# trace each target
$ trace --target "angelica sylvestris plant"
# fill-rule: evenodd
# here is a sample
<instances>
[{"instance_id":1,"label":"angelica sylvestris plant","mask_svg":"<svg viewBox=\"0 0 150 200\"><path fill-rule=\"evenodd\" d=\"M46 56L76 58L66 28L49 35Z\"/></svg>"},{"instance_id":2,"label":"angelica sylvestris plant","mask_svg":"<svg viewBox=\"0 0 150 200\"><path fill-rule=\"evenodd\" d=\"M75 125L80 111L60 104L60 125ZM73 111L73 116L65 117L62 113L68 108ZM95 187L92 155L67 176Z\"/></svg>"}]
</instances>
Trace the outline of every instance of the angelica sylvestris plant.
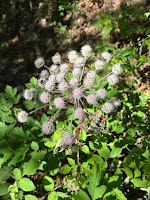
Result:
<instances>
[{"instance_id":1,"label":"angelica sylvestris plant","mask_svg":"<svg viewBox=\"0 0 150 200\"><path fill-rule=\"evenodd\" d=\"M44 59L41 57L37 59L34 63L36 68L40 69L43 68L40 74L38 81L38 87L34 88L26 89L24 92L24 96L25 100L30 100L34 99L36 104L37 98L43 104L41 108L45 107L49 108L53 108L57 109L56 113L52 116L47 119L50 119L42 124L42 131L47 135L52 134L55 128L54 123L56 118L59 114L61 110L71 107L73 108L72 117L69 127L69 131L64 134L61 140L61 145L65 148L72 146L77 137L78 136L73 134L72 125L72 120L74 116L78 120L78 124L80 128L86 128L91 119L90 117L93 116L96 122L98 122L97 110L93 113L88 112L88 107L95 107L102 111L102 121L106 117L105 115L112 113L122 103L117 99L107 99L107 86L111 90L119 81L119 76L123 71L122 65L111 62L112 55L108 52L103 52L99 58L94 58L93 53L91 46L87 44L81 47L81 51L78 53L74 50L68 52L68 58L69 62L63 62L60 54L56 53L52 58L53 63L50 67L46 66ZM35 112L37 110L34 110L28 113L24 111L19 112L17 117L19 122L22 123L27 122L29 115ZM108 71L107 66L113 65L111 71ZM90 65L90 62L95 64ZM79 130L78 134L81 132Z\"/></svg>"}]
</instances>

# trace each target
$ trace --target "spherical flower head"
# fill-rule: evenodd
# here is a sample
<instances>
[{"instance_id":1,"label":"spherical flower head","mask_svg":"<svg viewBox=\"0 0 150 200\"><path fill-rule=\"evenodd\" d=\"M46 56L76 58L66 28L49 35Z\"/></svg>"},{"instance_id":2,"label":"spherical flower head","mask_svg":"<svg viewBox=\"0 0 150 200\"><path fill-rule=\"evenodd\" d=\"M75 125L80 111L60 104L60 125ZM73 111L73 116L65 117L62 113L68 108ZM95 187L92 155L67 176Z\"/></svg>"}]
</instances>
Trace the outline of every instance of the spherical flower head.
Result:
<instances>
[{"instance_id":1,"label":"spherical flower head","mask_svg":"<svg viewBox=\"0 0 150 200\"><path fill-rule=\"evenodd\" d=\"M41 78L39 78L38 81L38 85L42 88L44 88L46 81L47 80L43 77Z\"/></svg>"},{"instance_id":2,"label":"spherical flower head","mask_svg":"<svg viewBox=\"0 0 150 200\"><path fill-rule=\"evenodd\" d=\"M35 67L39 69L40 68L44 66L45 64L45 62L43 58L41 57L37 59L36 59L34 63Z\"/></svg>"},{"instance_id":3,"label":"spherical flower head","mask_svg":"<svg viewBox=\"0 0 150 200\"><path fill-rule=\"evenodd\" d=\"M82 57L78 57L75 62L75 66L78 67L83 67L85 64L85 59Z\"/></svg>"},{"instance_id":4,"label":"spherical flower head","mask_svg":"<svg viewBox=\"0 0 150 200\"><path fill-rule=\"evenodd\" d=\"M60 82L58 86L59 90L63 92L67 90L69 86L67 82L65 81L61 81L63 82Z\"/></svg>"},{"instance_id":5,"label":"spherical flower head","mask_svg":"<svg viewBox=\"0 0 150 200\"><path fill-rule=\"evenodd\" d=\"M30 89L26 89L24 93L24 96L25 100L32 100L33 96L33 91Z\"/></svg>"},{"instance_id":6,"label":"spherical flower head","mask_svg":"<svg viewBox=\"0 0 150 200\"><path fill-rule=\"evenodd\" d=\"M57 74L56 77L57 82L59 82L59 83L64 80L65 76L65 73L61 72Z\"/></svg>"},{"instance_id":7,"label":"spherical flower head","mask_svg":"<svg viewBox=\"0 0 150 200\"><path fill-rule=\"evenodd\" d=\"M50 94L49 93L44 91L44 92L40 94L39 98L41 102L46 103L48 103L50 100Z\"/></svg>"},{"instance_id":8,"label":"spherical flower head","mask_svg":"<svg viewBox=\"0 0 150 200\"><path fill-rule=\"evenodd\" d=\"M114 66L113 64L112 70L113 74L118 75L122 73L123 71L123 69L121 65L117 64L115 64Z\"/></svg>"},{"instance_id":9,"label":"spherical flower head","mask_svg":"<svg viewBox=\"0 0 150 200\"><path fill-rule=\"evenodd\" d=\"M81 108L77 108L75 111L75 117L80 120L84 119L83 118L83 109Z\"/></svg>"},{"instance_id":10,"label":"spherical flower head","mask_svg":"<svg viewBox=\"0 0 150 200\"><path fill-rule=\"evenodd\" d=\"M52 91L54 88L54 84L56 84L52 81L48 80L45 84L45 89L48 91Z\"/></svg>"},{"instance_id":11,"label":"spherical flower head","mask_svg":"<svg viewBox=\"0 0 150 200\"><path fill-rule=\"evenodd\" d=\"M119 81L118 76L117 76L114 74L110 75L107 79L108 83L112 86L118 83Z\"/></svg>"},{"instance_id":12,"label":"spherical flower head","mask_svg":"<svg viewBox=\"0 0 150 200\"><path fill-rule=\"evenodd\" d=\"M62 141L64 146L70 146L73 142L73 135L71 133L67 132L63 135Z\"/></svg>"},{"instance_id":13,"label":"spherical flower head","mask_svg":"<svg viewBox=\"0 0 150 200\"><path fill-rule=\"evenodd\" d=\"M83 90L80 88L75 88L73 91L73 97L76 99L81 99L83 96Z\"/></svg>"},{"instance_id":14,"label":"spherical flower head","mask_svg":"<svg viewBox=\"0 0 150 200\"><path fill-rule=\"evenodd\" d=\"M104 52L100 55L107 61L105 62L109 62L111 59L112 55L108 52Z\"/></svg>"},{"instance_id":15,"label":"spherical flower head","mask_svg":"<svg viewBox=\"0 0 150 200\"><path fill-rule=\"evenodd\" d=\"M107 97L107 93L106 89L99 89L96 93L97 98L100 99L105 99Z\"/></svg>"},{"instance_id":16,"label":"spherical flower head","mask_svg":"<svg viewBox=\"0 0 150 200\"><path fill-rule=\"evenodd\" d=\"M93 87L94 83L94 81L92 79L86 78L84 82L84 87L88 89L91 89Z\"/></svg>"},{"instance_id":17,"label":"spherical flower head","mask_svg":"<svg viewBox=\"0 0 150 200\"><path fill-rule=\"evenodd\" d=\"M78 85L78 79L76 78L71 78L70 82L69 82L72 87L74 87Z\"/></svg>"},{"instance_id":18,"label":"spherical flower head","mask_svg":"<svg viewBox=\"0 0 150 200\"><path fill-rule=\"evenodd\" d=\"M72 72L73 76L77 78L81 75L81 70L78 68L74 68Z\"/></svg>"},{"instance_id":19,"label":"spherical flower head","mask_svg":"<svg viewBox=\"0 0 150 200\"><path fill-rule=\"evenodd\" d=\"M91 71L88 72L86 76L89 80L90 79L94 80L96 77L96 72L91 70Z\"/></svg>"},{"instance_id":20,"label":"spherical flower head","mask_svg":"<svg viewBox=\"0 0 150 200\"><path fill-rule=\"evenodd\" d=\"M105 63L105 62L101 60L97 60L95 63L95 68L98 72L98 70L103 70Z\"/></svg>"},{"instance_id":21,"label":"spherical flower head","mask_svg":"<svg viewBox=\"0 0 150 200\"><path fill-rule=\"evenodd\" d=\"M42 126L42 131L47 135L51 134L54 130L55 128L54 124L51 122L44 122Z\"/></svg>"},{"instance_id":22,"label":"spherical flower head","mask_svg":"<svg viewBox=\"0 0 150 200\"><path fill-rule=\"evenodd\" d=\"M69 71L69 67L66 63L62 63L64 64L61 64L60 69L61 72L63 73L67 73Z\"/></svg>"},{"instance_id":23,"label":"spherical flower head","mask_svg":"<svg viewBox=\"0 0 150 200\"><path fill-rule=\"evenodd\" d=\"M28 118L28 113L26 111L22 111L18 113L17 118L20 123L22 123L27 122Z\"/></svg>"},{"instance_id":24,"label":"spherical flower head","mask_svg":"<svg viewBox=\"0 0 150 200\"><path fill-rule=\"evenodd\" d=\"M61 60L61 55L58 53L56 53L52 58L52 62L55 64L60 64Z\"/></svg>"},{"instance_id":25,"label":"spherical flower head","mask_svg":"<svg viewBox=\"0 0 150 200\"><path fill-rule=\"evenodd\" d=\"M121 101L120 100L115 98L116 99L114 99L111 101L114 106L114 107L118 108L117 107L121 106Z\"/></svg>"},{"instance_id":26,"label":"spherical flower head","mask_svg":"<svg viewBox=\"0 0 150 200\"><path fill-rule=\"evenodd\" d=\"M81 52L84 57L89 58L91 56L92 50L91 46L86 44L87 45L82 46L81 48Z\"/></svg>"},{"instance_id":27,"label":"spherical flower head","mask_svg":"<svg viewBox=\"0 0 150 200\"><path fill-rule=\"evenodd\" d=\"M91 94L87 96L86 99L88 104L93 105L97 103L97 98L95 94Z\"/></svg>"},{"instance_id":28,"label":"spherical flower head","mask_svg":"<svg viewBox=\"0 0 150 200\"><path fill-rule=\"evenodd\" d=\"M54 99L54 104L56 108L62 108L64 106L64 102L63 98L59 97L58 97Z\"/></svg>"},{"instance_id":29,"label":"spherical flower head","mask_svg":"<svg viewBox=\"0 0 150 200\"><path fill-rule=\"evenodd\" d=\"M46 70L42 70L40 74L41 79L42 77L46 79L48 78L49 74L50 73Z\"/></svg>"},{"instance_id":30,"label":"spherical flower head","mask_svg":"<svg viewBox=\"0 0 150 200\"><path fill-rule=\"evenodd\" d=\"M68 54L68 58L70 63L74 63L78 57L78 55L76 51L74 50L70 51Z\"/></svg>"},{"instance_id":31,"label":"spherical flower head","mask_svg":"<svg viewBox=\"0 0 150 200\"><path fill-rule=\"evenodd\" d=\"M102 107L102 111L107 114L111 113L114 109L114 105L113 107L112 103L108 102L105 102Z\"/></svg>"},{"instance_id":32,"label":"spherical flower head","mask_svg":"<svg viewBox=\"0 0 150 200\"><path fill-rule=\"evenodd\" d=\"M58 71L58 66L54 64L52 66L51 64L50 71L50 72L56 74Z\"/></svg>"},{"instance_id":33,"label":"spherical flower head","mask_svg":"<svg viewBox=\"0 0 150 200\"><path fill-rule=\"evenodd\" d=\"M55 82L56 76L53 74L51 74L48 78L49 81Z\"/></svg>"}]
</instances>

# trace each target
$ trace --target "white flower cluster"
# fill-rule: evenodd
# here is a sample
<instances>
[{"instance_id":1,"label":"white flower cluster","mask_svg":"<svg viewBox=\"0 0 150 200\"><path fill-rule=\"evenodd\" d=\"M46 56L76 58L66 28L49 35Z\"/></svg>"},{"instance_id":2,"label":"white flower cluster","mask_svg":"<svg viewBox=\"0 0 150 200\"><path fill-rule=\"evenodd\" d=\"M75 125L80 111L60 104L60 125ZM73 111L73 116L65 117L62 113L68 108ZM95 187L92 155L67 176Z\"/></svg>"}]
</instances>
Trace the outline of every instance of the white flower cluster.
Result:
<instances>
[{"instance_id":1,"label":"white flower cluster","mask_svg":"<svg viewBox=\"0 0 150 200\"><path fill-rule=\"evenodd\" d=\"M109 52L103 52L100 59L95 61L94 69L89 69L86 65L87 60L92 57L92 49L90 45L87 44L83 46L82 45L80 55L74 49L68 53L68 58L71 65L67 63L61 63L61 55L57 52L52 58L53 63L49 68L46 66L43 58L38 58L35 62L35 67L39 68L45 65L46 69L42 70L39 77L38 81L39 91L32 88L30 89L26 89L24 93L24 98L27 100L32 100L35 95L39 96L39 100L44 104L55 106L59 112L67 103L72 104L75 109L73 113L75 118L79 119L79 123L83 123L84 117L88 115L84 109L84 105L90 104L91 106L100 103L103 113L107 114L111 113L115 108L121 105L121 101L114 99L111 101L106 101L107 95L107 89L98 86L105 84L101 80L106 80L106 85L108 82L111 87L119 82L118 74L119 76L123 71L122 66L118 64L114 64L112 68L112 72L108 74L104 77L99 76L99 72L105 68L105 64L109 62L112 56ZM53 132L54 128L52 121L50 122L45 122L42 127L42 131L46 134L49 134ZM64 146L71 145L73 141L73 137L70 133L66 133L63 137L63 142ZM18 120L22 123L27 121L28 117L28 113L21 111L18 115Z\"/></svg>"}]
</instances>

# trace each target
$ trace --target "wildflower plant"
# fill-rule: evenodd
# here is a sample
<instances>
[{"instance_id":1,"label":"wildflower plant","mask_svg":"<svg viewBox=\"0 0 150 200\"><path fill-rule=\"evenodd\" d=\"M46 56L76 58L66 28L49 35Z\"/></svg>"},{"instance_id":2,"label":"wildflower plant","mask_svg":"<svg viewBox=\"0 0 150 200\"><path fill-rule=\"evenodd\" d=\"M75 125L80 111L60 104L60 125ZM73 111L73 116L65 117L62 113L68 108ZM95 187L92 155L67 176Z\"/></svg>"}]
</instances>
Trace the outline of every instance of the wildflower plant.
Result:
<instances>
[{"instance_id":1,"label":"wildflower plant","mask_svg":"<svg viewBox=\"0 0 150 200\"><path fill-rule=\"evenodd\" d=\"M69 126L65 133L56 146L61 147L61 151L62 150L73 147L73 143L77 142L77 135L79 135L81 130L77 133L73 133L73 129L72 122L75 117L78 127L80 124L82 128L86 130L86 133L91 120L94 120L96 124L105 118L105 115L112 113L121 104L119 100L115 99L107 99L107 94L113 89L112 86L115 86L119 81L119 76L123 71L122 65L111 62L112 55L108 52L103 52L98 59L94 58L94 54L92 49L90 45L87 44L81 47L81 51L78 53L74 50L68 52L68 59L70 64L66 62L64 63L60 54L56 53L52 58L53 63L50 67L46 66L43 58L38 58L34 63L36 68L43 68L38 79L36 88L31 87L24 91L24 96L25 100L29 101L33 99L35 105L38 101L41 106L34 110L28 113L24 111L19 112L17 117L19 122L22 123L27 122L30 114L34 113L38 109L43 108L55 108L56 112L53 116L48 117L48 121L42 124L42 130L46 135L50 135L54 132L55 128L54 124L56 120L56 117L60 114L62 109L72 109L72 115ZM87 110L91 107L97 108L91 113ZM108 64L113 66L110 72L107 68ZM97 114L99 110L103 113L99 118ZM89 64L91 61L92 65Z\"/></svg>"}]
</instances>

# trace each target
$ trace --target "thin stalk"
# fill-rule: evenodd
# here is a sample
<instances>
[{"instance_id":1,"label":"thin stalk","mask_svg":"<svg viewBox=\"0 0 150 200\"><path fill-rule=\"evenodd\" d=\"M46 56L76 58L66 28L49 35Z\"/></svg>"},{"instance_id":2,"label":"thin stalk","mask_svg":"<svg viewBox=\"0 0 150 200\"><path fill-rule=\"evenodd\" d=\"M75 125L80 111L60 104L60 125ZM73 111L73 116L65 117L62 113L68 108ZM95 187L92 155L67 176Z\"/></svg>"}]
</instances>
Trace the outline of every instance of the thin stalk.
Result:
<instances>
[{"instance_id":1,"label":"thin stalk","mask_svg":"<svg viewBox=\"0 0 150 200\"><path fill-rule=\"evenodd\" d=\"M39 110L48 106L50 105L48 104L47 104L43 106L30 112L29 111L29 115Z\"/></svg>"},{"instance_id":2,"label":"thin stalk","mask_svg":"<svg viewBox=\"0 0 150 200\"><path fill-rule=\"evenodd\" d=\"M113 73L111 72L105 76L95 83L96 84L103 80L107 77Z\"/></svg>"},{"instance_id":3,"label":"thin stalk","mask_svg":"<svg viewBox=\"0 0 150 200\"><path fill-rule=\"evenodd\" d=\"M3 170L10 176L17 181L18 181L13 175L8 172L10 171L8 171L2 167Z\"/></svg>"},{"instance_id":4,"label":"thin stalk","mask_svg":"<svg viewBox=\"0 0 150 200\"><path fill-rule=\"evenodd\" d=\"M93 88L97 87L106 83L108 83L108 81L107 81L105 82L104 82L100 84L93 86Z\"/></svg>"},{"instance_id":5,"label":"thin stalk","mask_svg":"<svg viewBox=\"0 0 150 200\"><path fill-rule=\"evenodd\" d=\"M50 70L45 64L44 66L49 72Z\"/></svg>"},{"instance_id":6,"label":"thin stalk","mask_svg":"<svg viewBox=\"0 0 150 200\"><path fill-rule=\"evenodd\" d=\"M69 131L71 132L71 128L73 119L74 110L73 110L71 119Z\"/></svg>"}]
</instances>

